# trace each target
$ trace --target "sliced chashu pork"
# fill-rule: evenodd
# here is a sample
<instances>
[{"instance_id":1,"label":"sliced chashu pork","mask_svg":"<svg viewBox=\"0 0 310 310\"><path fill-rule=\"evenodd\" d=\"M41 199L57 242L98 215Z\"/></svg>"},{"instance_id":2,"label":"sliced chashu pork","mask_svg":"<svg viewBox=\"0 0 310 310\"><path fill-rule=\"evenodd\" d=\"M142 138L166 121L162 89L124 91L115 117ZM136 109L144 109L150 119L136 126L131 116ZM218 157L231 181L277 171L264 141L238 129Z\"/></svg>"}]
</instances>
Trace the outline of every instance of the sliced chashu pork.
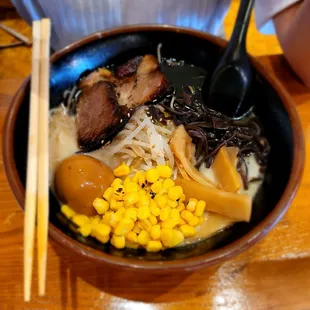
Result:
<instances>
[{"instance_id":1,"label":"sliced chashu pork","mask_svg":"<svg viewBox=\"0 0 310 310\"><path fill-rule=\"evenodd\" d=\"M122 75L117 86L117 91L119 103L121 105L126 105L130 108L136 107L152 101L162 94L166 91L168 86L168 82L166 78L159 68L159 65L156 58L152 55L145 55L140 61L139 65L134 67L135 71L133 73L126 75ZM116 72L116 76L120 76L120 72L124 73L123 67L128 68L125 64L119 68ZM130 72L128 69L125 71Z\"/></svg>"},{"instance_id":2,"label":"sliced chashu pork","mask_svg":"<svg viewBox=\"0 0 310 310\"><path fill-rule=\"evenodd\" d=\"M100 81L84 89L78 100L76 116L76 124L77 128L78 142L82 150L86 151L90 151L98 148L114 137L124 126L128 118L127 116L126 107L122 106L118 104L113 84L105 81Z\"/></svg>"},{"instance_id":3,"label":"sliced chashu pork","mask_svg":"<svg viewBox=\"0 0 310 310\"><path fill-rule=\"evenodd\" d=\"M117 68L114 76L105 70L99 69L91 73L81 81L80 86L83 90L78 100L77 109L76 120L79 144L82 150L87 151L96 149L108 142L125 126L133 112L140 106L155 99L164 94L168 87L168 81L160 69L156 58L151 55L137 57Z\"/></svg>"}]
</instances>

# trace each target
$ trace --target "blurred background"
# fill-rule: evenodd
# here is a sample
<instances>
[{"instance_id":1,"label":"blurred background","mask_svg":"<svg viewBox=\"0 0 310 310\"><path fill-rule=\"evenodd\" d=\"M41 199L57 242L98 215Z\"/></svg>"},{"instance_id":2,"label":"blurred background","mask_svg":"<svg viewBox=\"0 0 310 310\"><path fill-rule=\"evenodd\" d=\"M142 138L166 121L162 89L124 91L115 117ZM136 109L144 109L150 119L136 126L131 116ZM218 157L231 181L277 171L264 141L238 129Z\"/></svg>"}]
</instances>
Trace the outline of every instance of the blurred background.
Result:
<instances>
[{"instance_id":1,"label":"blurred background","mask_svg":"<svg viewBox=\"0 0 310 310\"><path fill-rule=\"evenodd\" d=\"M9 78L15 79L18 78L23 78L29 75L31 67L31 48L24 46L5 48L1 48L2 45L7 45L18 41L0 28L0 79ZM259 33L255 25L254 14L253 15L250 24L247 43L248 51L251 55L258 56L276 54L281 53L281 49L275 36L271 35L267 36ZM0 0L0 23L10 27L31 39L31 28L20 17L9 0ZM225 35L228 40L230 37L238 9L240 0L231 0L230 8L224 22Z\"/></svg>"}]
</instances>

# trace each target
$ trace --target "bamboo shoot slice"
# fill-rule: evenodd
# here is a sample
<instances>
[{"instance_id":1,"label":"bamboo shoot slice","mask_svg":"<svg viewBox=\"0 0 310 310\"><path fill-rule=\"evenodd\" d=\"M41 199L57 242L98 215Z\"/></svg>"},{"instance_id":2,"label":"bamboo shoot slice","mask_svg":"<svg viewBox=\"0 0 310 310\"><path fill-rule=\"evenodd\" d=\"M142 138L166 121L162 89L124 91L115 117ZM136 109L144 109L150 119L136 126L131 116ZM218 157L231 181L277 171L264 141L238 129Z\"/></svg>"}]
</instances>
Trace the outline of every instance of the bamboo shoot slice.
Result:
<instances>
[{"instance_id":1,"label":"bamboo shoot slice","mask_svg":"<svg viewBox=\"0 0 310 310\"><path fill-rule=\"evenodd\" d=\"M210 187L215 187L211 180L210 180L194 167L190 160L190 157L193 156L192 139L187 133L183 125L181 125L175 129L172 135L170 142L170 146L173 153L175 157L179 160L189 177L200 183Z\"/></svg>"},{"instance_id":2,"label":"bamboo shoot slice","mask_svg":"<svg viewBox=\"0 0 310 310\"><path fill-rule=\"evenodd\" d=\"M231 146L230 147L226 147L226 149L230 159L234 166L235 168L237 165L237 163L238 157L237 157L239 152L239 148Z\"/></svg>"},{"instance_id":3,"label":"bamboo shoot slice","mask_svg":"<svg viewBox=\"0 0 310 310\"><path fill-rule=\"evenodd\" d=\"M194 181L182 179L178 178L175 183L183 188L184 193L187 198L193 197L199 200L204 200L206 203L206 210L212 211L239 221L244 221L249 222L250 220L252 208L252 199L250 196L243 194L232 193L217 189L206 186Z\"/></svg>"},{"instance_id":4,"label":"bamboo shoot slice","mask_svg":"<svg viewBox=\"0 0 310 310\"><path fill-rule=\"evenodd\" d=\"M239 175L235 166L231 160L229 155L225 146L223 146L218 152L216 156L212 165L212 169L215 175L218 184L223 190L234 193L238 191L242 186L241 180Z\"/></svg>"}]
</instances>

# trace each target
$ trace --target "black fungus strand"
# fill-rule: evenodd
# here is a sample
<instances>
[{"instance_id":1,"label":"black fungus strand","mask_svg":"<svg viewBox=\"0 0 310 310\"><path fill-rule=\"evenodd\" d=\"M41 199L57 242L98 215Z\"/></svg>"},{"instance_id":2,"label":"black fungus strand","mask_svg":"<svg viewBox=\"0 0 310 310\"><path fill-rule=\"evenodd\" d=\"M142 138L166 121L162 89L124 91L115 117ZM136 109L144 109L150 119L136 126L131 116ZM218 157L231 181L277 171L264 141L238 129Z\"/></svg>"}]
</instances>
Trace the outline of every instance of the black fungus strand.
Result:
<instances>
[{"instance_id":1,"label":"black fungus strand","mask_svg":"<svg viewBox=\"0 0 310 310\"><path fill-rule=\"evenodd\" d=\"M174 91L175 98L173 108L170 107L171 100L171 96L164 98L158 103L172 115L172 119L176 126L183 125L196 146L196 151L195 156L197 160L196 167L200 167L201 164L205 163L207 167L211 166L217 153L222 146L227 146L236 147L240 150L238 156L240 173L243 179L243 182L246 188L248 187L247 172L247 166L243 157L253 153L259 165L264 168L267 162L267 158L270 150L270 146L266 138L263 136L261 124L255 116L250 117L236 121L216 111L210 109L204 105L201 96L201 91L191 86L184 85L179 95Z\"/></svg>"}]
</instances>

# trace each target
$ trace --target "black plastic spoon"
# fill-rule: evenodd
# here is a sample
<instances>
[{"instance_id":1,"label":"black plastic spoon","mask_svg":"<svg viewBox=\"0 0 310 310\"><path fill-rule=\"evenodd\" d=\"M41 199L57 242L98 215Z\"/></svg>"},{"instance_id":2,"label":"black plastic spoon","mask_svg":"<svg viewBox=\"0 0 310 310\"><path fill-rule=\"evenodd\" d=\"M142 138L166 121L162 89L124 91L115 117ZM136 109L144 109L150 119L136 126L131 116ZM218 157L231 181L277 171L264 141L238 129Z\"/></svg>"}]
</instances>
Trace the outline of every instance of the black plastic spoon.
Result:
<instances>
[{"instance_id":1,"label":"black plastic spoon","mask_svg":"<svg viewBox=\"0 0 310 310\"><path fill-rule=\"evenodd\" d=\"M251 111L252 107L251 103L248 99L251 87L253 76L251 65L246 52L246 38L250 17L254 2L254 0L241 0L237 18L231 38L227 47L222 57L211 78L211 82L209 87L208 98L206 101L208 107L214 110L221 112L230 117L239 118Z\"/></svg>"}]
</instances>

